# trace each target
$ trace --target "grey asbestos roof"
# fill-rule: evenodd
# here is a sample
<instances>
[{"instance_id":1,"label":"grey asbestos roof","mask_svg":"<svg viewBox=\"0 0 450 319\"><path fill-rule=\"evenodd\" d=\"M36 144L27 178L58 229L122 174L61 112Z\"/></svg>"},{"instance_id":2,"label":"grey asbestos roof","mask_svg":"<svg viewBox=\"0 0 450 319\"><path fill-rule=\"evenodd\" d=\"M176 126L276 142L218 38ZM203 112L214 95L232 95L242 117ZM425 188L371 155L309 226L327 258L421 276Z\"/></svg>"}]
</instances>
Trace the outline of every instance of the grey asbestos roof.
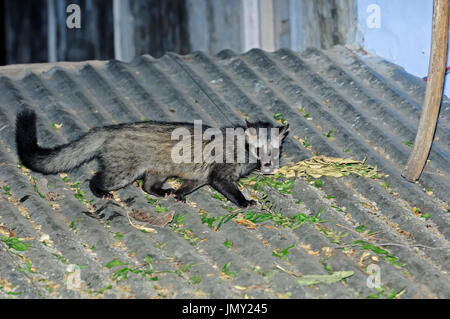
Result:
<instances>
[{"instance_id":1,"label":"grey asbestos roof","mask_svg":"<svg viewBox=\"0 0 450 319\"><path fill-rule=\"evenodd\" d=\"M400 176L414 140L426 83L398 67L378 58L363 57L343 47L335 47L327 51L312 49L297 53L284 49L270 54L256 49L241 55L226 50L213 57L197 52L184 56L169 53L157 60L143 55L128 65L117 61L19 65L0 68L0 234L0 297L27 298L128 298L241 298L365 298L369 296L413 298L450 298L450 251L449 174L450 102L445 97L429 162L419 182L411 184ZM38 112L39 140L42 145L51 146L72 140L92 127L147 119L167 121L192 121L197 118L210 125L243 124L243 118L272 120L277 112L289 120L291 132L284 147L283 164L309 158L315 154L364 160L389 176L379 181L353 175L339 178L322 177L323 187L316 187L303 177L295 180L291 194L283 195L267 186L264 190L273 205L273 212L292 218L299 213L314 215L322 209L320 224L309 220L294 230L269 220L252 224L235 216L215 230L207 225L206 216L218 226L218 217L232 214L236 207L220 200L207 186L189 196L187 205L168 197L155 203L133 184L119 191L115 200L108 202L95 198L89 190L88 181L97 167L94 161L64 175L43 175L29 171L18 165L14 139L15 114L26 106ZM176 212L176 222L148 233L133 227L127 215L137 210ZM339 271L354 271L353 275L337 282L301 285L298 281L300 275L326 275ZM370 263L379 265L381 289L369 288L367 267ZM349 244L356 240L365 240L344 250L335 247ZM19 242L7 237L11 228ZM81 282L70 284L79 273ZM86 212L96 210L98 219ZM306 140L311 146L307 148L300 142ZM247 187L244 192L249 196L252 188Z\"/></svg>"}]
</instances>

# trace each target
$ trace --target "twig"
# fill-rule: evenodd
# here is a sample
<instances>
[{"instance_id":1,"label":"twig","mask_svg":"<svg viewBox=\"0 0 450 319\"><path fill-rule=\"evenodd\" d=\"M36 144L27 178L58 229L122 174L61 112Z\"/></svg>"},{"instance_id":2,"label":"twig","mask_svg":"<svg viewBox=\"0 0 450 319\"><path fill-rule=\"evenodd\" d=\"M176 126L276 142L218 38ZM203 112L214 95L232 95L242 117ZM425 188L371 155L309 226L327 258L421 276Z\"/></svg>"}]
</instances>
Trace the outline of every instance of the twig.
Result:
<instances>
[{"instance_id":1,"label":"twig","mask_svg":"<svg viewBox=\"0 0 450 319\"><path fill-rule=\"evenodd\" d=\"M433 247L420 244L409 244L389 243L382 243L378 244L378 243L375 245L380 246L392 246L405 247L409 248L416 247L422 248L439 250L442 249L450 249L450 246L443 246ZM337 249L344 248L348 247L359 246L358 242L354 244L348 244L332 247L330 248Z\"/></svg>"},{"instance_id":2,"label":"twig","mask_svg":"<svg viewBox=\"0 0 450 319\"><path fill-rule=\"evenodd\" d=\"M300 277L303 275L295 273L291 271L287 270L280 266L281 265L276 264L276 267L290 275L294 277Z\"/></svg>"},{"instance_id":3,"label":"twig","mask_svg":"<svg viewBox=\"0 0 450 319\"><path fill-rule=\"evenodd\" d=\"M375 235L379 233L380 232L373 232L372 234L368 234L364 236L361 236L361 233L358 232L352 229L342 225L338 224L335 225L342 228L343 228L356 234L360 236L361 238L373 240L377 240L379 238L372 237Z\"/></svg>"}]
</instances>

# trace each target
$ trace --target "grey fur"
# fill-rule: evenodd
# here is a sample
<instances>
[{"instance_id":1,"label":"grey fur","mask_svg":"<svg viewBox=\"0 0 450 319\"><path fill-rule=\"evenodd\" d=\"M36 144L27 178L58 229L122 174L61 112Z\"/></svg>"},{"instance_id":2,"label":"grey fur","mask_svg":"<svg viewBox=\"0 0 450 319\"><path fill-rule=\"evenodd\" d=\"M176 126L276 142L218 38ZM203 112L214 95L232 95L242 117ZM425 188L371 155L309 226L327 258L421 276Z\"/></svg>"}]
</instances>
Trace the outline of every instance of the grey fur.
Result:
<instances>
[{"instance_id":1,"label":"grey fur","mask_svg":"<svg viewBox=\"0 0 450 319\"><path fill-rule=\"evenodd\" d=\"M259 167L259 163L249 163L249 153L247 149L245 163L173 163L171 156L171 149L180 141L171 139L172 132L177 128L184 127L193 135L194 129L193 125L188 123L168 123L152 121L116 125L92 129L86 134L77 140L67 144L53 148L41 148L37 144L34 112L26 111L19 114L16 123L16 138L19 156L23 164L31 169L44 173L56 173L70 170L92 159L98 159L100 169L92 179L90 183L90 188L95 195L101 197L110 197L109 192L125 187L138 179L143 179L143 189L148 193L162 196L174 193L178 200L184 200L185 196L198 188L208 184L220 192L230 200L239 206L244 207L254 204L255 202L246 200L235 184L238 179L248 174ZM177 190L161 188L168 177L177 177L183 180L182 186ZM273 127L268 123L251 124L258 127ZM203 125L203 131L210 127ZM203 147L209 142L203 140ZM225 128L221 130L225 138ZM286 134L287 128L281 133Z\"/></svg>"}]
</instances>

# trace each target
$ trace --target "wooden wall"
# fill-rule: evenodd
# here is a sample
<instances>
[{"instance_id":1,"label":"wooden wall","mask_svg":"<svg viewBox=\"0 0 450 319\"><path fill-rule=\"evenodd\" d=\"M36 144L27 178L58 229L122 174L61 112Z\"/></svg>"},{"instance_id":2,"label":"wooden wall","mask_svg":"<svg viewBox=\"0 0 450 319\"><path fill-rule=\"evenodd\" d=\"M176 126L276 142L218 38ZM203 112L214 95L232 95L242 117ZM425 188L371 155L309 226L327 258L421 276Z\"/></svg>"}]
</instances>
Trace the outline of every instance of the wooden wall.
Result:
<instances>
[{"instance_id":1,"label":"wooden wall","mask_svg":"<svg viewBox=\"0 0 450 319\"><path fill-rule=\"evenodd\" d=\"M356 11L356 0L0 0L3 8L0 12L0 18L5 31L2 39L0 28L0 62L5 64L56 61L74 61L94 59L115 59L130 61L136 56L147 54L159 57L168 51L184 54L196 50L200 50L210 54L214 54L224 49L231 49L237 52L243 52L255 47L270 51L285 47L297 50L310 46L326 48L336 44L354 44L356 37L357 24ZM81 29L67 29L66 24L66 7L73 3L81 7Z\"/></svg>"}]
</instances>

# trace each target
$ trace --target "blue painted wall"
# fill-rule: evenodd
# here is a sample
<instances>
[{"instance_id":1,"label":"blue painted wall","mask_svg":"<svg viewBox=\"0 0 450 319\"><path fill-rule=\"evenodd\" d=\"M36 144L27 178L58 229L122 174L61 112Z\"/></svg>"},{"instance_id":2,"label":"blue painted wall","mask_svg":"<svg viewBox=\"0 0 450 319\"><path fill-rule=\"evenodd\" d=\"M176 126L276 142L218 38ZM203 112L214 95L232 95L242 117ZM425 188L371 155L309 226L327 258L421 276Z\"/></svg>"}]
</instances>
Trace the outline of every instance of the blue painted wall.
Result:
<instances>
[{"instance_id":1,"label":"blue painted wall","mask_svg":"<svg viewBox=\"0 0 450 319\"><path fill-rule=\"evenodd\" d=\"M420 77L427 77L431 40L433 0L358 0L358 20L361 28L363 39L362 46L369 52L375 54L403 67L410 73ZM447 97L450 97L450 75L447 73L444 91ZM379 16L376 14L379 10Z\"/></svg>"}]
</instances>

